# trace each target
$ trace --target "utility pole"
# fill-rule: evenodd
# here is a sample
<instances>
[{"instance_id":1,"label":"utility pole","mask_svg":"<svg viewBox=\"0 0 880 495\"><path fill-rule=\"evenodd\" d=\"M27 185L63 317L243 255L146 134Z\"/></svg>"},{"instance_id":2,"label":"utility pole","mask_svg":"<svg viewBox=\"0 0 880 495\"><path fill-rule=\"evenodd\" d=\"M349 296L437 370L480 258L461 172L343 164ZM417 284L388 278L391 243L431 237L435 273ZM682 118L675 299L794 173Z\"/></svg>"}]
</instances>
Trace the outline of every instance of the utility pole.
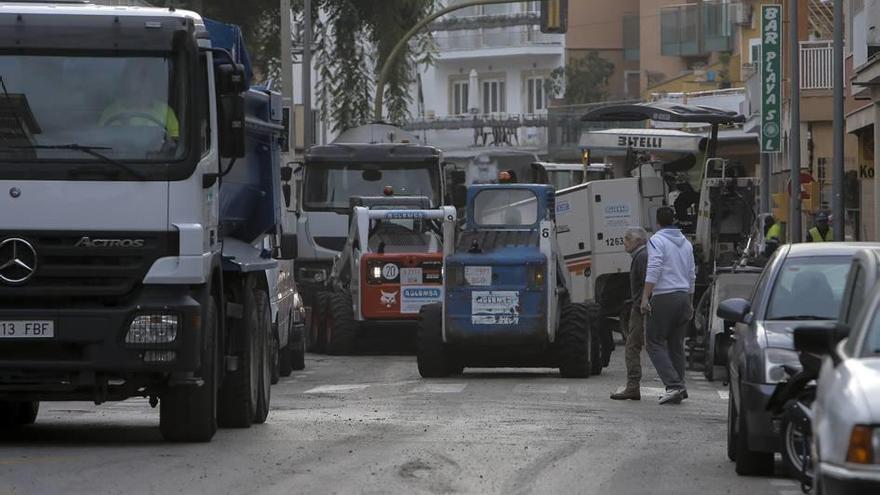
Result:
<instances>
[{"instance_id":1,"label":"utility pole","mask_svg":"<svg viewBox=\"0 0 880 495\"><path fill-rule=\"evenodd\" d=\"M303 131L304 149L314 144L312 114L312 88L311 75L312 65L311 61L312 55L312 0L304 0L304 22L303 43L302 66L303 120Z\"/></svg>"},{"instance_id":2,"label":"utility pole","mask_svg":"<svg viewBox=\"0 0 880 495\"><path fill-rule=\"evenodd\" d=\"M834 0L833 56L833 149L832 172L832 191L833 237L835 241L845 241L845 212L843 183L845 174L844 167L844 104L843 81L843 0Z\"/></svg>"},{"instance_id":3,"label":"utility pole","mask_svg":"<svg viewBox=\"0 0 880 495\"><path fill-rule=\"evenodd\" d=\"M291 40L292 36L291 15L291 9L290 0L280 0L281 30L281 46L280 55L281 59L282 99L282 106L287 125L287 136L284 138L287 144L288 162L294 158L293 133L293 86L293 67L291 53Z\"/></svg>"},{"instance_id":4,"label":"utility pole","mask_svg":"<svg viewBox=\"0 0 880 495\"><path fill-rule=\"evenodd\" d=\"M790 225L788 238L791 243L801 242L802 235L801 218L800 171L801 158L800 127L800 90L799 57L798 20L798 0L789 0L790 19L789 26L790 52L790 113L789 152L791 201L790 206Z\"/></svg>"}]
</instances>

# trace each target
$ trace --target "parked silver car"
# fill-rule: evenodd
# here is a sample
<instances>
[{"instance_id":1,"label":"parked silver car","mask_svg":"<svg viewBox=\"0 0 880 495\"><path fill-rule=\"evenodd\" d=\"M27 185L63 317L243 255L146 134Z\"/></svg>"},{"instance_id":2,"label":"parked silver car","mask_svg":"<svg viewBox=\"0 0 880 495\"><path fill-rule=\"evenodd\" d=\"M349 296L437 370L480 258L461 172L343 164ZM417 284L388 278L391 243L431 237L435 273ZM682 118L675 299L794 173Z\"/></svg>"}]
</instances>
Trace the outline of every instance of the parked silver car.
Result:
<instances>
[{"instance_id":1,"label":"parked silver car","mask_svg":"<svg viewBox=\"0 0 880 495\"><path fill-rule=\"evenodd\" d=\"M721 318L736 323L734 340L728 360L730 394L728 420L728 457L736 463L736 473L743 475L771 474L774 468L774 453L781 450L779 426L766 407L777 383L788 378L787 369L797 369L801 367L792 339L794 329L807 323L817 326L832 327L838 318L848 272L855 253L869 247L877 248L877 243L827 243L784 245L778 248L766 265L750 299L734 298L723 301L716 312Z\"/></svg>"},{"instance_id":2,"label":"parked silver car","mask_svg":"<svg viewBox=\"0 0 880 495\"><path fill-rule=\"evenodd\" d=\"M816 401L813 406L813 452L817 486L822 494L880 493L880 285L874 285L871 296L851 326L839 325L830 332L825 328L805 327L795 330L795 345L798 350L826 355L819 378Z\"/></svg>"}]
</instances>

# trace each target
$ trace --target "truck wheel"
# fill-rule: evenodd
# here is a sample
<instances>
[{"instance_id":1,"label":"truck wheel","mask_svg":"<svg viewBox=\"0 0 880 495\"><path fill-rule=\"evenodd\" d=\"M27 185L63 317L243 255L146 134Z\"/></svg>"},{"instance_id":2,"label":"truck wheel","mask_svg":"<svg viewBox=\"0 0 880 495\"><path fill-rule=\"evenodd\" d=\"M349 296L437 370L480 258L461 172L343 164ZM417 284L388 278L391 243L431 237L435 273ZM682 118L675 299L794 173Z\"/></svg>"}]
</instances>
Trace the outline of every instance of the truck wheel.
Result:
<instances>
[{"instance_id":1,"label":"truck wheel","mask_svg":"<svg viewBox=\"0 0 880 495\"><path fill-rule=\"evenodd\" d=\"M219 372L217 341L217 308L213 296L206 300L204 310L205 316L203 330L206 341L200 360L200 367L196 375L204 382L200 387L171 387L160 397L160 432L165 440L173 442L207 442L212 439L217 429L217 388Z\"/></svg>"},{"instance_id":2,"label":"truck wheel","mask_svg":"<svg viewBox=\"0 0 880 495\"><path fill-rule=\"evenodd\" d=\"M563 307L562 314L557 334L557 354L561 376L565 378L586 378L590 376L596 361L601 369L601 360L594 361L595 348L601 349L601 345L597 345L598 340L594 336L589 310L585 304L568 304Z\"/></svg>"},{"instance_id":3,"label":"truck wheel","mask_svg":"<svg viewBox=\"0 0 880 495\"><path fill-rule=\"evenodd\" d=\"M356 345L358 330L358 324L353 314L351 293L345 292L332 292L329 297L328 311L325 320L326 351L332 355L345 355L354 353Z\"/></svg>"},{"instance_id":4,"label":"truck wheel","mask_svg":"<svg viewBox=\"0 0 880 495\"><path fill-rule=\"evenodd\" d=\"M286 349L280 349L280 342L277 330L273 330L271 333L269 351L270 360L269 361L271 365L271 384L273 385L278 383L282 374L281 365L282 354Z\"/></svg>"},{"instance_id":5,"label":"truck wheel","mask_svg":"<svg viewBox=\"0 0 880 495\"><path fill-rule=\"evenodd\" d=\"M260 318L258 305L253 288L246 286L242 292L243 302L243 312L241 320L230 320L230 335L235 345L233 352L239 356L237 370L227 372L220 393L220 401L218 411L218 420L221 427L247 428L254 422L259 397L261 365L260 332L258 333Z\"/></svg>"},{"instance_id":6,"label":"truck wheel","mask_svg":"<svg viewBox=\"0 0 880 495\"><path fill-rule=\"evenodd\" d=\"M417 364L420 375L424 378L439 378L446 377L458 370L453 368L449 354L442 339L442 306L438 304L424 305L420 310L417 333Z\"/></svg>"},{"instance_id":7,"label":"truck wheel","mask_svg":"<svg viewBox=\"0 0 880 495\"><path fill-rule=\"evenodd\" d=\"M292 369L297 371L305 369L305 354L306 348L305 337L303 334L297 342L294 342L289 354L292 362Z\"/></svg>"},{"instance_id":8,"label":"truck wheel","mask_svg":"<svg viewBox=\"0 0 880 495\"><path fill-rule=\"evenodd\" d=\"M39 409L39 401L14 402L0 401L0 429L32 424L35 422Z\"/></svg>"},{"instance_id":9,"label":"truck wheel","mask_svg":"<svg viewBox=\"0 0 880 495\"><path fill-rule=\"evenodd\" d=\"M315 296L311 311L311 315L309 325L307 343L307 351L319 353L325 352L324 345L325 341L324 332L324 321L326 314L326 308L329 294L325 292L318 292Z\"/></svg>"},{"instance_id":10,"label":"truck wheel","mask_svg":"<svg viewBox=\"0 0 880 495\"><path fill-rule=\"evenodd\" d=\"M601 332L594 327L589 329L590 352L590 375L600 375L602 371L610 362L611 351L603 343Z\"/></svg>"},{"instance_id":11,"label":"truck wheel","mask_svg":"<svg viewBox=\"0 0 880 495\"><path fill-rule=\"evenodd\" d=\"M257 303L259 321L254 331L258 336L258 343L260 351L259 366L258 397L254 423L261 424L265 423L269 414L271 399L271 387L273 376L274 365L271 357L273 353L273 346L277 357L277 343L273 337L270 306L267 291L257 290L253 292Z\"/></svg>"}]
</instances>

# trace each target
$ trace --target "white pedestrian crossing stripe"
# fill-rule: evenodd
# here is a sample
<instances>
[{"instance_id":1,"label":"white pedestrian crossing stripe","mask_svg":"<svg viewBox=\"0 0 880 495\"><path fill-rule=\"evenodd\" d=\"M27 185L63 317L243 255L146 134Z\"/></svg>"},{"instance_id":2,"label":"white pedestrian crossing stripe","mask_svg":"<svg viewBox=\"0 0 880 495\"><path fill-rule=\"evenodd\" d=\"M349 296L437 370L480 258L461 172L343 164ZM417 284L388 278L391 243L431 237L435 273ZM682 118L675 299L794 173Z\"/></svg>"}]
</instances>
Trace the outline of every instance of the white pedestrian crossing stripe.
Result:
<instances>
[{"instance_id":1,"label":"white pedestrian crossing stripe","mask_svg":"<svg viewBox=\"0 0 880 495\"><path fill-rule=\"evenodd\" d=\"M666 392L665 388L647 387L641 387L640 392L642 395L659 397L664 395Z\"/></svg>"},{"instance_id":2,"label":"white pedestrian crossing stripe","mask_svg":"<svg viewBox=\"0 0 880 495\"><path fill-rule=\"evenodd\" d=\"M441 394L446 393L460 393L467 387L467 383L428 383L412 388L409 393L437 393Z\"/></svg>"},{"instance_id":3,"label":"white pedestrian crossing stripe","mask_svg":"<svg viewBox=\"0 0 880 495\"><path fill-rule=\"evenodd\" d=\"M370 384L341 384L337 385L322 385L305 391L304 393L342 393L362 390L370 386Z\"/></svg>"},{"instance_id":4,"label":"white pedestrian crossing stripe","mask_svg":"<svg viewBox=\"0 0 880 495\"><path fill-rule=\"evenodd\" d=\"M720 398L724 400L728 400L729 398L729 392L724 390L718 390L717 392Z\"/></svg>"},{"instance_id":5,"label":"white pedestrian crossing stripe","mask_svg":"<svg viewBox=\"0 0 880 495\"><path fill-rule=\"evenodd\" d=\"M555 384L529 384L524 383L518 384L514 387L514 393L527 394L566 394L569 389L569 385Z\"/></svg>"}]
</instances>

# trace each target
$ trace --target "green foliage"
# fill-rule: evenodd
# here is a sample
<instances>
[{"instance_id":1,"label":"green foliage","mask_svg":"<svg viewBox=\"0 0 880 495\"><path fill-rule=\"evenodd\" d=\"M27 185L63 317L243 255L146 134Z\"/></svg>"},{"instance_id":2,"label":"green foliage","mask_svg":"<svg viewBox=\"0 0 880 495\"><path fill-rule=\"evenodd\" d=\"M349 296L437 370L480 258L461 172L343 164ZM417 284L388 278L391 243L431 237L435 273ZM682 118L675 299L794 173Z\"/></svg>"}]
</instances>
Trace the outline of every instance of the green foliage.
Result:
<instances>
[{"instance_id":1,"label":"green foliage","mask_svg":"<svg viewBox=\"0 0 880 495\"><path fill-rule=\"evenodd\" d=\"M598 102L606 100L608 81L614 70L614 64L599 56L597 52L589 52L583 57L569 59L567 66L555 69L547 81L546 91L550 94L560 94L564 88L565 94L564 100L566 104L580 104Z\"/></svg>"},{"instance_id":2,"label":"green foliage","mask_svg":"<svg viewBox=\"0 0 880 495\"><path fill-rule=\"evenodd\" d=\"M318 50L316 65L319 74L317 98L324 117L332 121L335 130L341 130L367 123L371 120L371 104L378 72L397 43L409 29L432 12L436 6L436 0L385 0L378 2L371 0L313 0L317 8L323 8L327 15L322 24L319 20L316 26L316 43ZM408 117L408 108L412 98L410 88L415 80L418 65L431 63L434 50L433 41L427 32L412 40L395 63L385 87L386 120L398 124Z\"/></svg>"},{"instance_id":3,"label":"green foliage","mask_svg":"<svg viewBox=\"0 0 880 495\"><path fill-rule=\"evenodd\" d=\"M408 30L438 7L438 0L312 0L315 53L314 63L317 74L316 89L317 106L325 120L333 121L334 130L342 130L371 121L371 104L378 72L397 42ZM245 8L241 0L153 0L154 5L172 5L195 10L210 18L239 25L243 32L258 79L276 79L280 74L280 17L278 0L248 0ZM435 50L430 34L426 33L413 39L397 61L385 87L386 119L395 124L406 120L412 97L411 87L415 80L418 65L432 63ZM291 6L297 20L302 20L303 0L291 0Z\"/></svg>"}]
</instances>

